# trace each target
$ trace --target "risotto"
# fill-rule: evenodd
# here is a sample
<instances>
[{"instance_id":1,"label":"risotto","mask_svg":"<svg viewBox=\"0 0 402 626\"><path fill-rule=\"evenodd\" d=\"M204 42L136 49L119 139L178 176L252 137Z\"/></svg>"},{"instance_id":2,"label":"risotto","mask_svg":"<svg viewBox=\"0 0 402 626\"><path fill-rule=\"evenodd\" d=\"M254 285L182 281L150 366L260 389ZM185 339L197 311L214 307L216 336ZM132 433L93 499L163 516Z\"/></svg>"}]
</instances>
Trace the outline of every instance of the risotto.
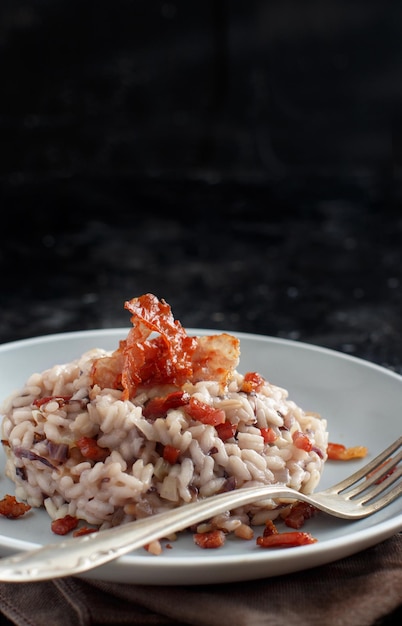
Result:
<instances>
[{"instance_id":1,"label":"risotto","mask_svg":"<svg viewBox=\"0 0 402 626\"><path fill-rule=\"evenodd\" d=\"M69 516L98 528L105 528L148 516L224 491L256 485L280 483L309 494L318 486L327 455L328 437L325 418L305 411L289 398L286 390L270 383L257 372L239 373L240 341L228 333L191 338L173 316L168 304L149 293L124 303L131 314L132 327L114 352L99 348L88 351L69 363L58 364L40 373L33 373L21 389L5 400L2 407L2 440L7 459L6 474L15 484L15 496L33 507L44 507L52 520ZM221 518L221 527L228 532L240 526L258 525L277 517L285 503L268 499L238 509Z\"/></svg>"}]
</instances>

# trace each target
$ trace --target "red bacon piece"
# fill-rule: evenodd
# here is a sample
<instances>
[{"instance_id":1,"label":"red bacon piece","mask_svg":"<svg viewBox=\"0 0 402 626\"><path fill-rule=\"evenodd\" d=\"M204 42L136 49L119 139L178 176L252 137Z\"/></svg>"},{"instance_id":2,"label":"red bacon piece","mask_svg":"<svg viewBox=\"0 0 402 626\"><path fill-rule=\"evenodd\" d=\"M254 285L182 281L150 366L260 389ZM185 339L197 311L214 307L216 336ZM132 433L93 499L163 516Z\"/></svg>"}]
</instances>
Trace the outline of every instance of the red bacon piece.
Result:
<instances>
[{"instance_id":1,"label":"red bacon piece","mask_svg":"<svg viewBox=\"0 0 402 626\"><path fill-rule=\"evenodd\" d=\"M175 409L188 404L190 398L189 394L183 391L175 391L163 397L156 397L149 400L144 407L142 411L144 417L148 419L149 418L155 419L166 415L169 409Z\"/></svg>"},{"instance_id":2,"label":"red bacon piece","mask_svg":"<svg viewBox=\"0 0 402 626\"><path fill-rule=\"evenodd\" d=\"M163 453L163 457L169 464L174 465L177 461L178 458L180 454L180 449L177 448L168 444L164 446Z\"/></svg>"},{"instance_id":3,"label":"red bacon piece","mask_svg":"<svg viewBox=\"0 0 402 626\"><path fill-rule=\"evenodd\" d=\"M225 541L225 533L221 530L217 529L202 533L196 533L193 535L194 541L200 548L207 549L215 549L220 547L224 545Z\"/></svg>"},{"instance_id":4,"label":"red bacon piece","mask_svg":"<svg viewBox=\"0 0 402 626\"><path fill-rule=\"evenodd\" d=\"M329 442L327 446L327 451L328 459L333 460L350 460L358 458L363 458L367 455L368 451L367 447L363 446L358 446L346 447L345 445L336 443Z\"/></svg>"},{"instance_id":5,"label":"red bacon piece","mask_svg":"<svg viewBox=\"0 0 402 626\"><path fill-rule=\"evenodd\" d=\"M86 458L95 461L104 461L106 457L110 454L110 450L107 448L103 448L98 445L95 439L83 436L75 442L77 446L80 450L82 455Z\"/></svg>"},{"instance_id":6,"label":"red bacon piece","mask_svg":"<svg viewBox=\"0 0 402 626\"><path fill-rule=\"evenodd\" d=\"M4 498L0 502L0 515L4 516L10 519L16 519L20 517L30 510L31 506L25 503L17 501L14 495L6 494Z\"/></svg>"},{"instance_id":7,"label":"red bacon piece","mask_svg":"<svg viewBox=\"0 0 402 626\"><path fill-rule=\"evenodd\" d=\"M260 427L260 431L265 443L272 443L277 439L277 435L272 427L263 428L265 427L261 428Z\"/></svg>"},{"instance_id":8,"label":"red bacon piece","mask_svg":"<svg viewBox=\"0 0 402 626\"><path fill-rule=\"evenodd\" d=\"M193 396L189 401L185 408L185 412L192 418L205 424L208 424L214 426L225 423L226 415L224 411L220 409L216 409Z\"/></svg>"},{"instance_id":9,"label":"red bacon piece","mask_svg":"<svg viewBox=\"0 0 402 626\"><path fill-rule=\"evenodd\" d=\"M233 424L227 419L224 420L226 421L220 424L216 424L215 428L219 437L223 442L231 438L236 434L237 426L236 424Z\"/></svg>"},{"instance_id":10,"label":"red bacon piece","mask_svg":"<svg viewBox=\"0 0 402 626\"><path fill-rule=\"evenodd\" d=\"M248 393L256 392L260 391L266 380L259 374L255 372L249 372L245 374L242 386L241 391Z\"/></svg>"},{"instance_id":11,"label":"red bacon piece","mask_svg":"<svg viewBox=\"0 0 402 626\"><path fill-rule=\"evenodd\" d=\"M300 431L295 431L292 436L293 444L294 444L296 448L301 449L307 452L310 452L312 448L312 444L308 436L304 433Z\"/></svg>"},{"instance_id":12,"label":"red bacon piece","mask_svg":"<svg viewBox=\"0 0 402 626\"><path fill-rule=\"evenodd\" d=\"M313 537L310 533L296 531L292 532L285 532L267 535L268 536L259 536L256 540L257 545L266 548L271 548L294 547L316 543L317 539Z\"/></svg>"},{"instance_id":13,"label":"red bacon piece","mask_svg":"<svg viewBox=\"0 0 402 626\"><path fill-rule=\"evenodd\" d=\"M60 535L64 535L68 533L72 530L76 528L78 524L78 518L68 515L64 516L64 517L56 519L51 522L51 529L53 533Z\"/></svg>"},{"instance_id":14,"label":"red bacon piece","mask_svg":"<svg viewBox=\"0 0 402 626\"><path fill-rule=\"evenodd\" d=\"M300 501L297 501L290 509L289 513L285 517L284 521L287 526L295 529L299 529L304 525L305 521L309 519L314 516L317 510L314 506L308 503Z\"/></svg>"}]
</instances>

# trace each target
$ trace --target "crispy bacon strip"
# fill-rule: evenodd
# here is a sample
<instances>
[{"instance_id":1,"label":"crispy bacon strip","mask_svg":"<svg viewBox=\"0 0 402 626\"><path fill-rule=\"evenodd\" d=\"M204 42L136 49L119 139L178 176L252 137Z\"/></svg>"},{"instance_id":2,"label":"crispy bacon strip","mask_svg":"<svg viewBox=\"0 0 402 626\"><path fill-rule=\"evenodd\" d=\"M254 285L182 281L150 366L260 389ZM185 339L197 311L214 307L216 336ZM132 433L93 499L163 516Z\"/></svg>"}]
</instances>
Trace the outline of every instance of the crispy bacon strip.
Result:
<instances>
[{"instance_id":1,"label":"crispy bacon strip","mask_svg":"<svg viewBox=\"0 0 402 626\"><path fill-rule=\"evenodd\" d=\"M211 336L189 337L178 320L174 319L169 305L163 300L158 300L153 294L149 293L125 302L125 306L132 314L131 321L133 325L126 339L121 341L118 348L109 356L100 358L94 361L91 372L92 384L105 388L119 389L123 391L123 401L134 397L139 386L168 385L180 387L187 381L196 382L200 380L217 380L223 390L233 371L238 366L240 351L240 342L237 338L226 333Z\"/></svg>"},{"instance_id":2,"label":"crispy bacon strip","mask_svg":"<svg viewBox=\"0 0 402 626\"><path fill-rule=\"evenodd\" d=\"M131 321L133 325L128 334L124 351L125 360L122 375L122 381L124 392L124 397L128 398L134 395L139 384L171 384L179 386L191 377L192 373L191 359L196 347L196 338L189 337L179 321L174 319L169 305L163 300L159 300L152 294L146 294L126 302L124 307L132 313ZM159 333L158 337L148 339L153 332Z\"/></svg>"},{"instance_id":3,"label":"crispy bacon strip","mask_svg":"<svg viewBox=\"0 0 402 626\"><path fill-rule=\"evenodd\" d=\"M170 307L164 300L158 300L153 294L146 294L126 302L124 307L132 313L131 321L133 325L128 334L126 340L120 342L119 348L110 356L96 360L92 369L92 382L102 387L119 388L123 390L123 400L134 396L139 385L145 386L163 384L169 384L180 386L192 376L192 366L191 359L196 347L196 339L188 336L178 320L174 320ZM153 333L158 333L155 337L149 337Z\"/></svg>"},{"instance_id":4,"label":"crispy bacon strip","mask_svg":"<svg viewBox=\"0 0 402 626\"><path fill-rule=\"evenodd\" d=\"M103 389L105 388L114 389L123 389L122 384L122 373L124 365L124 351L125 341L121 340L119 343L119 347L109 356L102 357L95 360L92 366L91 375L93 385L97 385Z\"/></svg>"},{"instance_id":5,"label":"crispy bacon strip","mask_svg":"<svg viewBox=\"0 0 402 626\"><path fill-rule=\"evenodd\" d=\"M196 349L192 360L193 372L192 381L196 382L200 380L211 380L218 381L222 390L225 387L233 371L238 366L240 355L240 343L239 339L226 333L217 335L203 336L197 337Z\"/></svg>"}]
</instances>

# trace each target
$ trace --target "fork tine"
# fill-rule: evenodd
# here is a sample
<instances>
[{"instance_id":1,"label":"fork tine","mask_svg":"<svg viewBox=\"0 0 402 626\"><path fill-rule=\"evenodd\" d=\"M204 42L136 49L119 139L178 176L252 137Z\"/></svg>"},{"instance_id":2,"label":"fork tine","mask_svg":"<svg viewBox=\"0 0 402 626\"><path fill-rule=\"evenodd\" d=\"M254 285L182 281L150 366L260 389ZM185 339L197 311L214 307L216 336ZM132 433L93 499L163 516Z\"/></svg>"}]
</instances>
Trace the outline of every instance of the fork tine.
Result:
<instances>
[{"instance_id":1,"label":"fork tine","mask_svg":"<svg viewBox=\"0 0 402 626\"><path fill-rule=\"evenodd\" d=\"M376 468L367 474L357 483L355 483L355 487L347 492L348 497L352 498L366 491L373 485L378 485L377 493L383 491L385 487L385 480L391 472L392 480L388 481L392 483L395 481L398 475L395 471L402 458L402 451L397 455L392 456L382 463ZM370 491L374 494L374 489Z\"/></svg>"},{"instance_id":2,"label":"fork tine","mask_svg":"<svg viewBox=\"0 0 402 626\"><path fill-rule=\"evenodd\" d=\"M392 443L383 451L360 469L335 485L324 491L326 493L339 493L347 489L358 482L381 465L385 461L402 445L402 436ZM379 473L376 478L378 481Z\"/></svg>"},{"instance_id":3,"label":"fork tine","mask_svg":"<svg viewBox=\"0 0 402 626\"><path fill-rule=\"evenodd\" d=\"M371 513L381 509L399 497L402 493L402 482L398 483L391 490L386 490L397 481L402 476L402 469L399 469L395 477L393 474L387 478L384 482L377 486L374 490L367 492L362 498L357 501L360 505L366 504ZM376 496L384 492L383 496L376 499Z\"/></svg>"},{"instance_id":4,"label":"fork tine","mask_svg":"<svg viewBox=\"0 0 402 626\"><path fill-rule=\"evenodd\" d=\"M353 502L360 503L365 503L374 500L378 496L382 494L386 494L389 488L397 482L400 478L402 474L402 468L396 468L393 472L384 479L380 480L380 482L374 484L373 488L365 489L364 487L361 493L361 497L357 498L352 497ZM397 491L399 486L396 486L395 492Z\"/></svg>"}]
</instances>

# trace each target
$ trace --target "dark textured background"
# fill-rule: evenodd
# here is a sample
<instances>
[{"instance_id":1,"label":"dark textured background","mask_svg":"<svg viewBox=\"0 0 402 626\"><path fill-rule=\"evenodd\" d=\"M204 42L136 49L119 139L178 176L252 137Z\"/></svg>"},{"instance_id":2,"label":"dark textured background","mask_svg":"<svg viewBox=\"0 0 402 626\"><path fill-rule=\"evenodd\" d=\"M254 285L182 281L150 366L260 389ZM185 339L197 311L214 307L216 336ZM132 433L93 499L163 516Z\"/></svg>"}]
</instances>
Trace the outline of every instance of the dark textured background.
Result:
<instances>
[{"instance_id":1,"label":"dark textured background","mask_svg":"<svg viewBox=\"0 0 402 626\"><path fill-rule=\"evenodd\" d=\"M402 371L402 250L401 175L402 160L402 5L395 1L236 1L156 2L119 0L115 2L3 0L0 9L1 90L0 107L0 200L2 212L0 342L54 332L129 324L123 301L148 290L166 299L185 326L226 328L298 339L347 351Z\"/></svg>"},{"instance_id":2,"label":"dark textured background","mask_svg":"<svg viewBox=\"0 0 402 626\"><path fill-rule=\"evenodd\" d=\"M261 333L331 347L381 364L402 374L402 2L383 0L309 0L156 2L124 0L92 2L88 0L2 0L0 7L0 129L1 285L0 342L69 330L130 325L123 301L148 291L166 299L183 325Z\"/></svg>"}]
</instances>

